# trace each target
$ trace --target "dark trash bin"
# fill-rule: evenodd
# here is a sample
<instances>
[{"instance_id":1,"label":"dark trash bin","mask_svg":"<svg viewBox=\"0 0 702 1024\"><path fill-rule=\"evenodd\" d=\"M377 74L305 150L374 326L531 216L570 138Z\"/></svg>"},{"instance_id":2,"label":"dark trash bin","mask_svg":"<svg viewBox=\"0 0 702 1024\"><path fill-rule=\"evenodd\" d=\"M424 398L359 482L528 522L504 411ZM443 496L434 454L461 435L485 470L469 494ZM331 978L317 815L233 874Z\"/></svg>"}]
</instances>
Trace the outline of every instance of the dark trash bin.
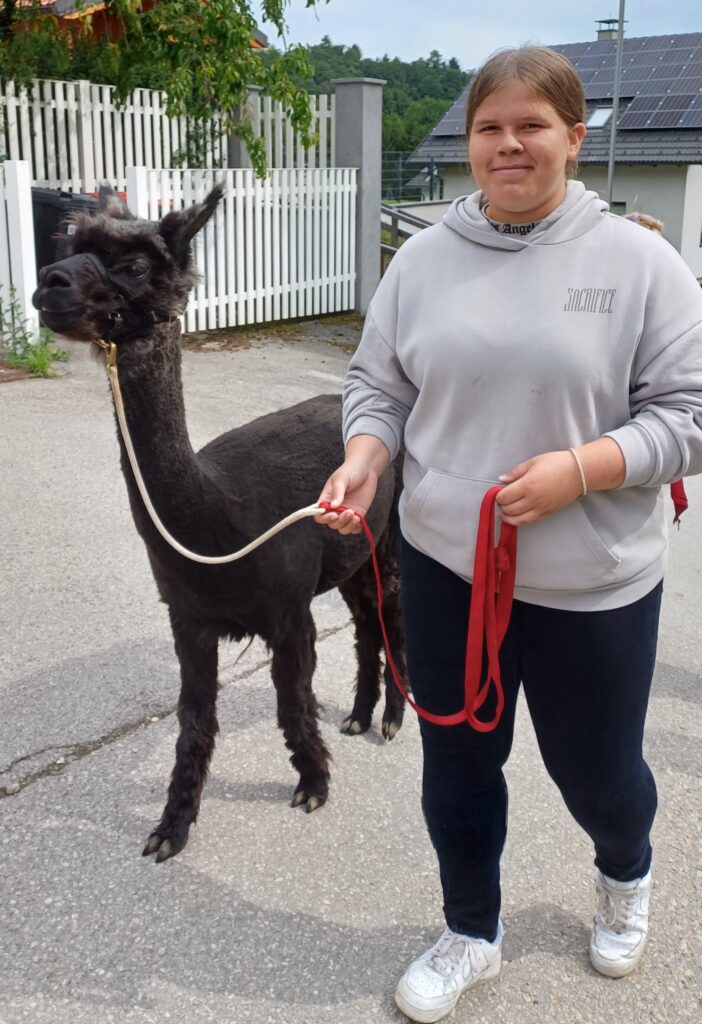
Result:
<instances>
[{"instance_id":1,"label":"dark trash bin","mask_svg":"<svg viewBox=\"0 0 702 1024\"><path fill-rule=\"evenodd\" d=\"M81 211L95 212L98 208L98 200L92 196L46 188L32 187L32 199L37 273L42 267L52 264L68 255L68 237L71 232L71 226L67 219L70 212Z\"/></svg>"}]
</instances>

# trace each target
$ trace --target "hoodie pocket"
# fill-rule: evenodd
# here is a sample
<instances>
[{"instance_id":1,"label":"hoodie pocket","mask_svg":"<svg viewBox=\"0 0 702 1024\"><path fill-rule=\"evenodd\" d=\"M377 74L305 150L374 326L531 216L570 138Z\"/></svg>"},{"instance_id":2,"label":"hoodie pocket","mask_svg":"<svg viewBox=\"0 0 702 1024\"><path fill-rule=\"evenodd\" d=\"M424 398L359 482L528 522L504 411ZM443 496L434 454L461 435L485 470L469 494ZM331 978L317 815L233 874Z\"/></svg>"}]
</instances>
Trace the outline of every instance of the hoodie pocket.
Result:
<instances>
[{"instance_id":1,"label":"hoodie pocket","mask_svg":"<svg viewBox=\"0 0 702 1024\"><path fill-rule=\"evenodd\" d=\"M481 505L485 492L496 484L495 480L465 477L429 469L401 508L403 530L409 541L438 561L464 577L472 576L476 538Z\"/></svg>"},{"instance_id":2,"label":"hoodie pocket","mask_svg":"<svg viewBox=\"0 0 702 1024\"><path fill-rule=\"evenodd\" d=\"M621 559L608 548L590 522L581 502L576 502L537 523L519 527L517 548L517 586L541 590L592 590L614 583ZM475 545L481 504L484 494L496 481L488 479L465 477L429 469L406 502L403 511L403 527L408 538L428 554L463 576L472 577Z\"/></svg>"},{"instance_id":3,"label":"hoodie pocket","mask_svg":"<svg viewBox=\"0 0 702 1024\"><path fill-rule=\"evenodd\" d=\"M582 502L577 501L539 522L521 527L518 534L517 586L535 589L579 591L597 589L615 582L622 559L608 548L590 521Z\"/></svg>"}]
</instances>

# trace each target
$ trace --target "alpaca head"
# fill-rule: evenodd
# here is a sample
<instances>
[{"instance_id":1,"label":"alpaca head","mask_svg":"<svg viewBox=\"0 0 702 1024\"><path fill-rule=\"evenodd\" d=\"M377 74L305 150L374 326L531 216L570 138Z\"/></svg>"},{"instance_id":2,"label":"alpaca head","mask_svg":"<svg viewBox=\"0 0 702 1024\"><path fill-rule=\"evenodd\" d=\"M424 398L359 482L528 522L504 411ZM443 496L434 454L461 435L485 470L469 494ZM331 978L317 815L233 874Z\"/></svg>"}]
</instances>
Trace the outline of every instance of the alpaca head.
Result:
<instances>
[{"instance_id":1,"label":"alpaca head","mask_svg":"<svg viewBox=\"0 0 702 1024\"><path fill-rule=\"evenodd\" d=\"M75 230L71 240L71 255L41 270L32 303L40 310L42 322L52 330L77 340L92 341L99 338L117 342L148 336L155 324L176 317L184 311L188 294L198 276L192 257L191 241L213 213L223 193L222 187L217 184L202 202L183 210L168 212L159 223L136 219L109 186L100 188L99 212L94 215L78 211L72 218Z\"/></svg>"}]
</instances>

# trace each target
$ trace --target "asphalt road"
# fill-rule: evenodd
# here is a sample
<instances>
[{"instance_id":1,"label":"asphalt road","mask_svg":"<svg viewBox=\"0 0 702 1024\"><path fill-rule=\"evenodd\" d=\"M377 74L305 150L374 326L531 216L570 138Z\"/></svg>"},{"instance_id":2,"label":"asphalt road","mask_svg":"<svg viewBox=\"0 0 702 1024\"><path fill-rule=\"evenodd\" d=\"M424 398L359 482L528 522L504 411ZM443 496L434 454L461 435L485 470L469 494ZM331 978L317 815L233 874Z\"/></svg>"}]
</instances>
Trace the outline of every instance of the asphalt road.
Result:
<instances>
[{"instance_id":1,"label":"asphalt road","mask_svg":"<svg viewBox=\"0 0 702 1024\"><path fill-rule=\"evenodd\" d=\"M61 380L9 382L0 386L0 695L0 1024L118 1024L177 1021L187 1024L360 1024L403 1021L391 993L404 966L435 939L442 926L437 872L419 810L420 752L417 724L412 713L392 744L381 740L378 712L371 732L361 737L340 736L337 727L350 708L354 674L353 638L346 608L335 594L317 600L314 609L320 635L315 690L324 704L322 732L334 755L332 793L327 806L311 816L289 807L295 779L278 729L267 655L260 643L222 648L220 734L198 824L183 854L159 867L139 853L160 813L173 760L178 679L165 608L159 604L143 547L131 524L104 372L82 346L71 346L73 357ZM674 535L646 748L659 786L660 809L655 828L655 881L650 944L640 972L617 983L594 973L587 959L588 930L594 907L592 854L588 841L567 814L543 769L523 705L508 774L511 796L510 834L504 861L505 962L500 979L464 997L455 1014L459 1024L689 1024L700 1019L702 904L700 871L702 488L699 477L687 485L692 507ZM257 332L244 345L185 352L184 375L189 428L195 447L237 423L316 393L340 389L355 324L331 320L273 335Z\"/></svg>"}]
</instances>

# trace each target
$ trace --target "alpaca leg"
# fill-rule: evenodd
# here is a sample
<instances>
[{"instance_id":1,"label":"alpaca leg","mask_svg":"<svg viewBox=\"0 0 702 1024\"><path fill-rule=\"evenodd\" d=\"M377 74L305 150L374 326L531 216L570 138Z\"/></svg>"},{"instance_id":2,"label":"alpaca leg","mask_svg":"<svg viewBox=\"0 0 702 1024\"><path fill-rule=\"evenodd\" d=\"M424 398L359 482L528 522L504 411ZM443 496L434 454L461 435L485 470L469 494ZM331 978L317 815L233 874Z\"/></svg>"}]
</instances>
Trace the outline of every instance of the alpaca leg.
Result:
<instances>
[{"instance_id":1,"label":"alpaca leg","mask_svg":"<svg viewBox=\"0 0 702 1024\"><path fill-rule=\"evenodd\" d=\"M405 690L409 689L407 673L399 581L395 578L384 586L383 615L391 653L397 670ZM385 690L385 705L382 721L382 733L386 739L391 740L402 726L405 707L405 700L395 682L388 658L386 653L384 670Z\"/></svg>"},{"instance_id":2,"label":"alpaca leg","mask_svg":"<svg viewBox=\"0 0 702 1024\"><path fill-rule=\"evenodd\" d=\"M290 762L301 777L292 801L292 807L304 805L309 813L326 803L328 791L330 755L321 737L318 726L318 705L312 690L312 678L316 662L315 643L316 631L310 610L301 621L273 645L272 676L277 693L278 725L282 729L288 749L292 751Z\"/></svg>"},{"instance_id":3,"label":"alpaca leg","mask_svg":"<svg viewBox=\"0 0 702 1024\"><path fill-rule=\"evenodd\" d=\"M167 802L160 822L151 834L143 851L144 855L156 853L156 860L160 862L179 853L186 845L190 827L197 819L202 791L206 778L218 728L216 713L218 650L217 637L206 633L193 622L180 620L171 610L171 624L181 671L181 689L178 707L180 732L176 745L176 760L168 792Z\"/></svg>"},{"instance_id":4,"label":"alpaca leg","mask_svg":"<svg viewBox=\"0 0 702 1024\"><path fill-rule=\"evenodd\" d=\"M370 726L373 712L380 695L380 680L382 636L378 619L374 580L368 572L366 564L338 588L351 612L354 623L356 641L355 646L358 666L353 709L343 721L340 728L342 732L352 735L357 735L366 732Z\"/></svg>"},{"instance_id":5,"label":"alpaca leg","mask_svg":"<svg viewBox=\"0 0 702 1024\"><path fill-rule=\"evenodd\" d=\"M376 583L371 564L367 562L354 576L339 587L340 591L352 613L355 627L358 670L355 701L352 711L342 722L341 731L353 735L361 734L370 727L373 711L380 695L380 672L383 638L378 615ZM381 561L380 566L384 593L383 616L393 658L404 683L406 679L403 632L397 573L390 573L390 567ZM392 739L401 727L404 711L404 700L395 683L386 657L385 673L386 699L382 722L382 734L387 739Z\"/></svg>"}]
</instances>

